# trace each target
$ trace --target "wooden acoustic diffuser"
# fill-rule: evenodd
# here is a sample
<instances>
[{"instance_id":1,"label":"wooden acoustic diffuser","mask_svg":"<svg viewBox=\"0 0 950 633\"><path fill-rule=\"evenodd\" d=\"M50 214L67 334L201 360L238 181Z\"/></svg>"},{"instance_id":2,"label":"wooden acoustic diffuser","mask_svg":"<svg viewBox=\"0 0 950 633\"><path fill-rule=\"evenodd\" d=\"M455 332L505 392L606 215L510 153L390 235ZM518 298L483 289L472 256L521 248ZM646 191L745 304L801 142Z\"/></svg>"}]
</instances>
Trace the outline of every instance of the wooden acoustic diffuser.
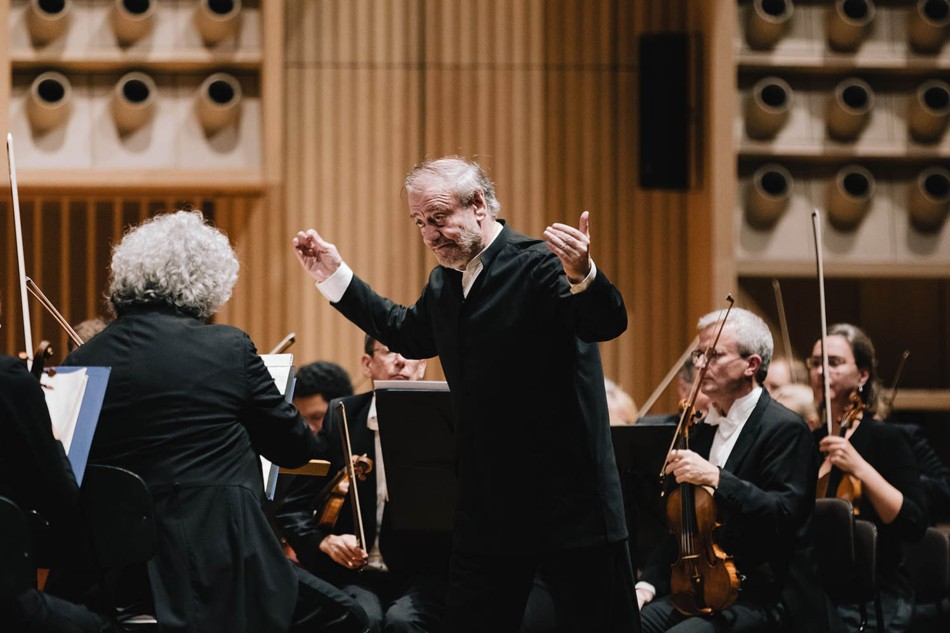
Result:
<instances>
[{"instance_id":1,"label":"wooden acoustic diffuser","mask_svg":"<svg viewBox=\"0 0 950 633\"><path fill-rule=\"evenodd\" d=\"M948 119L950 119L950 85L944 80L931 79L921 83L909 99L908 110L908 130L911 138L916 142L933 144L941 140L947 128Z\"/></svg>"},{"instance_id":2,"label":"wooden acoustic diffuser","mask_svg":"<svg viewBox=\"0 0 950 633\"><path fill-rule=\"evenodd\" d=\"M872 0L837 0L827 10L825 20L828 43L833 50L841 52L853 52L864 42L871 30L876 12Z\"/></svg>"},{"instance_id":3,"label":"wooden acoustic diffuser","mask_svg":"<svg viewBox=\"0 0 950 633\"><path fill-rule=\"evenodd\" d=\"M826 106L826 123L828 136L836 141L847 142L854 141L865 128L870 118L874 105L874 93L869 83L857 78L848 78L838 83L827 99Z\"/></svg>"},{"instance_id":4,"label":"wooden acoustic diffuser","mask_svg":"<svg viewBox=\"0 0 950 633\"><path fill-rule=\"evenodd\" d=\"M934 54L939 52L947 38L947 34L950 29L950 0L918 0L909 13L907 28L909 45L913 51L923 54Z\"/></svg>"},{"instance_id":5,"label":"wooden acoustic diffuser","mask_svg":"<svg viewBox=\"0 0 950 633\"><path fill-rule=\"evenodd\" d=\"M950 172L942 167L930 167L923 170L911 185L908 194L908 211L911 222L915 229L924 233L935 233L939 231L945 222L950 208Z\"/></svg>"},{"instance_id":6,"label":"wooden acoustic diffuser","mask_svg":"<svg viewBox=\"0 0 950 633\"><path fill-rule=\"evenodd\" d=\"M70 82L64 75L58 72L50 71L38 75L31 84L27 105L27 115L34 132L38 134L44 134L62 125L69 115L71 109L72 91Z\"/></svg>"},{"instance_id":7,"label":"wooden acoustic diffuser","mask_svg":"<svg viewBox=\"0 0 950 633\"><path fill-rule=\"evenodd\" d=\"M115 0L112 11L111 18L113 29L117 40L121 46L129 46L135 43L150 33L154 27L156 3L149 0Z\"/></svg>"},{"instance_id":8,"label":"wooden acoustic diffuser","mask_svg":"<svg viewBox=\"0 0 950 633\"><path fill-rule=\"evenodd\" d=\"M242 93L239 81L232 75L225 73L214 73L205 79L199 90L195 106L199 120L206 134L210 136L233 124L239 116Z\"/></svg>"},{"instance_id":9,"label":"wooden acoustic diffuser","mask_svg":"<svg viewBox=\"0 0 950 633\"><path fill-rule=\"evenodd\" d=\"M212 46L231 37L236 33L241 13L241 0L199 0L195 13L195 23L198 31L206 45Z\"/></svg>"},{"instance_id":10,"label":"wooden acoustic diffuser","mask_svg":"<svg viewBox=\"0 0 950 633\"><path fill-rule=\"evenodd\" d=\"M784 37L789 28L794 9L792 0L753 0L748 10L746 22L746 40L750 48L758 50L771 49Z\"/></svg>"},{"instance_id":11,"label":"wooden acoustic diffuser","mask_svg":"<svg viewBox=\"0 0 950 633\"><path fill-rule=\"evenodd\" d=\"M154 115L157 89L155 82L150 76L140 72L131 72L122 76L116 84L113 92L112 111L117 130L121 136L126 136L134 132L150 122Z\"/></svg>"},{"instance_id":12,"label":"wooden acoustic diffuser","mask_svg":"<svg viewBox=\"0 0 950 633\"><path fill-rule=\"evenodd\" d=\"M43 46L60 38L68 28L72 7L71 0L31 0L27 15L27 27L32 43L37 46Z\"/></svg>"},{"instance_id":13,"label":"wooden acoustic diffuser","mask_svg":"<svg viewBox=\"0 0 950 633\"><path fill-rule=\"evenodd\" d=\"M871 172L862 166L851 164L841 168L829 184L827 194L827 209L829 221L836 229L844 231L852 231L859 225L868 211L876 188L876 181Z\"/></svg>"},{"instance_id":14,"label":"wooden acoustic diffuser","mask_svg":"<svg viewBox=\"0 0 950 633\"><path fill-rule=\"evenodd\" d=\"M752 227L758 230L768 230L773 228L788 206L791 197L792 183L792 177L790 173L784 166L772 163L761 166L754 173L745 193L745 214L747 223Z\"/></svg>"},{"instance_id":15,"label":"wooden acoustic diffuser","mask_svg":"<svg viewBox=\"0 0 950 633\"><path fill-rule=\"evenodd\" d=\"M774 138L787 122L792 108L792 89L783 79L776 77L765 77L756 83L746 100L745 109L745 126L747 135L752 139L761 140L768 140Z\"/></svg>"}]
</instances>

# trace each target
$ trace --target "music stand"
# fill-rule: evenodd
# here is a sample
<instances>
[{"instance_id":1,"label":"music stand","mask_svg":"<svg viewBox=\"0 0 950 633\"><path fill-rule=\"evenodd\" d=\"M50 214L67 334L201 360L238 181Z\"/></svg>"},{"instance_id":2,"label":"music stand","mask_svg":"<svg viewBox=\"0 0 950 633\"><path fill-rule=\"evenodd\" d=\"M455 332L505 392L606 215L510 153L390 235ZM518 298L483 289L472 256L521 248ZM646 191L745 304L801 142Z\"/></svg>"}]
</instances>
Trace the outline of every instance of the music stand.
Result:
<instances>
[{"instance_id":1,"label":"music stand","mask_svg":"<svg viewBox=\"0 0 950 633\"><path fill-rule=\"evenodd\" d=\"M455 418L447 383L434 381L375 381L377 415L389 497L387 513L391 513L393 529L402 532L450 532L453 527L457 498Z\"/></svg>"},{"instance_id":2,"label":"music stand","mask_svg":"<svg viewBox=\"0 0 950 633\"><path fill-rule=\"evenodd\" d=\"M638 424L631 426L611 426L611 435L624 498L624 504L635 567L642 567L645 562L646 554L665 539L669 533L664 499L660 497L661 490L658 476L675 432L676 424Z\"/></svg>"}]
</instances>

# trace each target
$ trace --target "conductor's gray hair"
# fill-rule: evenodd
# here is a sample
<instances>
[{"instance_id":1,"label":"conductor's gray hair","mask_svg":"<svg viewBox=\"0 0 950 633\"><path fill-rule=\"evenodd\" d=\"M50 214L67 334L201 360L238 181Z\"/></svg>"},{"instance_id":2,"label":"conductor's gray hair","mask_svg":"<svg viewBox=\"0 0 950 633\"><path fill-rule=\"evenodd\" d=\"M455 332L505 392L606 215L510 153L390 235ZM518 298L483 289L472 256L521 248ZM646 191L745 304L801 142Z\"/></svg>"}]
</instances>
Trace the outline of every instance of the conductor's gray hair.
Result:
<instances>
[{"instance_id":1,"label":"conductor's gray hair","mask_svg":"<svg viewBox=\"0 0 950 633\"><path fill-rule=\"evenodd\" d=\"M729 313L725 327L732 332L736 341L738 353L745 357L757 354L761 359L761 365L755 376L757 382L760 386L765 380L772 357L774 344L772 334L766 323L757 315L747 310L740 308L733 308ZM700 318L697 324L697 329L702 330L710 326L720 323L725 313L724 309L708 313Z\"/></svg>"},{"instance_id":2,"label":"conductor's gray hair","mask_svg":"<svg viewBox=\"0 0 950 633\"><path fill-rule=\"evenodd\" d=\"M134 305L162 305L171 307L203 319L210 317L229 299L238 276L239 263L226 235L206 222L202 214L196 211L179 211L174 213L159 215L129 230L113 251L110 277L109 298L117 314L121 314L124 308Z\"/></svg>"},{"instance_id":3,"label":"conductor's gray hair","mask_svg":"<svg viewBox=\"0 0 950 633\"><path fill-rule=\"evenodd\" d=\"M474 202L477 193L481 193L487 209L493 218L497 217L500 211L500 204L495 195L494 183L489 179L479 164L456 156L442 158L425 161L416 165L406 177L404 185L408 193L419 192L435 186L444 187L453 194L460 205L467 206Z\"/></svg>"}]
</instances>

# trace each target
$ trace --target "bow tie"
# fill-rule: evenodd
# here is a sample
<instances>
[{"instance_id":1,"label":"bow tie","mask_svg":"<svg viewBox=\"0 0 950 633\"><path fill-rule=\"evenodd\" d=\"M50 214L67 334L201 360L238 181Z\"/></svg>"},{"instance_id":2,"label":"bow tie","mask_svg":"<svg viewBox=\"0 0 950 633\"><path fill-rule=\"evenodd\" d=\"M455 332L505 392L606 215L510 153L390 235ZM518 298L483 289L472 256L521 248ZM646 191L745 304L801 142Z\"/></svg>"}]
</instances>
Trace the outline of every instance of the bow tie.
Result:
<instances>
[{"instance_id":1,"label":"bow tie","mask_svg":"<svg viewBox=\"0 0 950 633\"><path fill-rule=\"evenodd\" d=\"M740 424L740 421L718 413L714 407L711 407L705 419L705 423L711 426L718 427L717 432L724 439L728 439L736 430Z\"/></svg>"}]
</instances>

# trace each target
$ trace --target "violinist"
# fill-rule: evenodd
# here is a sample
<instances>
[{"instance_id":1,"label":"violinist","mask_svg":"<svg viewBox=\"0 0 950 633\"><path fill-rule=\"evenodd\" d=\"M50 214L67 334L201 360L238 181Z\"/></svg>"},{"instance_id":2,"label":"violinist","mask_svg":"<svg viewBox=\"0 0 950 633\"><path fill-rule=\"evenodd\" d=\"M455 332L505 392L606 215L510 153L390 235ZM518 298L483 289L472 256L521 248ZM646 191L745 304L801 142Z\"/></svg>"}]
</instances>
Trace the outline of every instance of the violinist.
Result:
<instances>
[{"instance_id":1,"label":"violinist","mask_svg":"<svg viewBox=\"0 0 950 633\"><path fill-rule=\"evenodd\" d=\"M66 358L64 364L112 367L89 460L127 468L143 478L152 496L158 538L157 552L146 568L157 618L161 631L254 631L263 633L310 630L337 632L362 631L366 625L363 610L344 593L288 562L265 518L260 454L281 466L299 467L317 453L316 441L298 411L283 398L248 335L235 327L207 322L230 297L240 266L226 235L209 225L199 212L181 211L157 216L129 230L113 250L108 294L117 319Z\"/></svg>"},{"instance_id":2,"label":"violinist","mask_svg":"<svg viewBox=\"0 0 950 633\"><path fill-rule=\"evenodd\" d=\"M883 422L882 390L877 375L877 360L872 342L862 330L852 324L837 324L829 327L826 336L832 428L830 436L824 424L815 433L825 458L818 474L833 482L849 476L857 480L861 494L854 502L861 518L874 522L878 528L877 570L885 626L874 622L874 608L867 610L871 627L892 632L906 631L910 624L913 607L913 591L903 563L900 543L918 540L927 526L926 509L914 457L901 429ZM816 404L824 411L821 339L815 343L808 365ZM848 626L860 623L859 605L839 604L837 609ZM862 411L849 416L857 405ZM847 419L851 421L845 429L841 422ZM856 394L859 404L852 399Z\"/></svg>"},{"instance_id":3,"label":"violinist","mask_svg":"<svg viewBox=\"0 0 950 633\"><path fill-rule=\"evenodd\" d=\"M49 524L48 531L32 533L34 555L39 547L47 549L42 555L47 565L58 563L61 546L73 542L69 535L80 533L82 524L79 514L79 490L72 470L59 440L54 437L43 390L35 377L30 374L22 360L0 354L0 495L14 501L24 513L35 511ZM91 633L104 630L106 619L79 606L40 591L34 587L18 595L0 594L0 623L13 629L55 633L64 632ZM37 527L33 521L28 522L31 528Z\"/></svg>"},{"instance_id":4,"label":"violinist","mask_svg":"<svg viewBox=\"0 0 950 633\"><path fill-rule=\"evenodd\" d=\"M331 581L356 600L367 613L372 629L388 632L430 632L438 630L442 614L448 544L444 543L441 574L423 565L423 559L439 547L433 541L415 549L405 535L394 532L385 506L388 499L374 392L339 399L345 407L353 455L367 457L373 468L357 483L366 543L360 548L349 499L342 502L333 526L320 526L325 496L319 496L325 482L316 478L296 476L290 484L284 502L276 514L276 520L304 566L320 577ZM424 375L427 361L407 359L367 335L360 363L363 375L372 380L421 380ZM341 417L334 400L317 439L327 452L320 457L331 461L331 474L344 467L344 459L340 436Z\"/></svg>"},{"instance_id":5,"label":"violinist","mask_svg":"<svg viewBox=\"0 0 950 633\"><path fill-rule=\"evenodd\" d=\"M761 385L767 374L773 348L771 332L761 318L746 310L734 308L729 314L716 345L712 348L724 313L716 310L698 320L699 345L692 355L697 369L706 367L700 388L710 401L705 421L694 425L688 450L673 450L665 473L678 484L688 483L711 491L720 525L714 533L718 545L733 561L740 584L734 605L705 615L686 615L676 609L670 592L671 566L678 558L679 546L675 537L656 550L637 584L638 601L643 607L641 615L644 632L674 631L678 633L733 631L776 631L793 624L797 630L821 630L820 623L791 621L790 588L808 586L811 578L792 578L789 565L806 540L806 529L812 510L817 466L810 434L802 419L771 399ZM797 604L824 604L822 595L810 595L799 598ZM815 617L814 608L797 608L803 618Z\"/></svg>"}]
</instances>

